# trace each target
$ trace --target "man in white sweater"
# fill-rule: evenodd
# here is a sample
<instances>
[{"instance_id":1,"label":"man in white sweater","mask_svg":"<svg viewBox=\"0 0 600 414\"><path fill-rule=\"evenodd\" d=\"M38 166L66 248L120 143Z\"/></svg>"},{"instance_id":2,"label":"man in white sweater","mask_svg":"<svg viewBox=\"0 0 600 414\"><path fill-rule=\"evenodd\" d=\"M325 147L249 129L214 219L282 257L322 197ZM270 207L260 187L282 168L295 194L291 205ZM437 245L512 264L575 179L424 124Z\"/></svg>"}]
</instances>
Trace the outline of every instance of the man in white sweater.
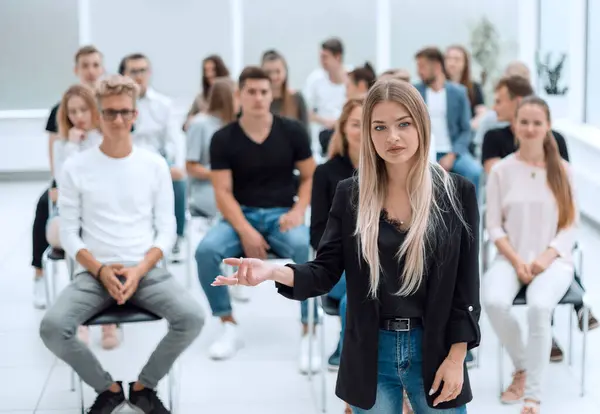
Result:
<instances>
[{"instance_id":1,"label":"man in white sweater","mask_svg":"<svg viewBox=\"0 0 600 414\"><path fill-rule=\"evenodd\" d=\"M166 271L155 266L172 247L176 238L172 183L168 166L159 155L132 145L131 128L137 115L136 102L138 87L131 79L117 75L102 81L97 91L101 112L101 126L104 136L100 146L83 151L65 162L60 183L61 239L65 252L77 261L76 276L45 315L40 328L41 338L49 349L73 368L81 378L99 394L89 413L108 413L127 403L121 382L115 382L85 345L77 340L76 328L108 306L129 302L165 318L169 325L169 330L152 355L136 381L129 384L129 403L143 413L169 413L158 398L154 390L178 357L200 333L204 319L202 309L186 290Z\"/></svg>"}]
</instances>

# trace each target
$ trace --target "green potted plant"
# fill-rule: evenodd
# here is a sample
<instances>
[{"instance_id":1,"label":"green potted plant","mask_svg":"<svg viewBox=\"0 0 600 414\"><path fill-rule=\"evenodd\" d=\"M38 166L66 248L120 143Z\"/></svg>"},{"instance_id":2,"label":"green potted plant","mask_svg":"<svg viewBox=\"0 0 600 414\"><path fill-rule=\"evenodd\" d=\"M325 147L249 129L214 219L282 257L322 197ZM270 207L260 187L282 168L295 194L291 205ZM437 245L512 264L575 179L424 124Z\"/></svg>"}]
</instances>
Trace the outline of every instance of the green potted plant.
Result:
<instances>
[{"instance_id":1,"label":"green potted plant","mask_svg":"<svg viewBox=\"0 0 600 414\"><path fill-rule=\"evenodd\" d=\"M494 24L484 15L474 26L471 31L470 42L471 55L474 62L481 68L480 83L487 96L492 92L493 86L489 81L496 76L498 65L498 60L500 56L500 36Z\"/></svg>"}]
</instances>

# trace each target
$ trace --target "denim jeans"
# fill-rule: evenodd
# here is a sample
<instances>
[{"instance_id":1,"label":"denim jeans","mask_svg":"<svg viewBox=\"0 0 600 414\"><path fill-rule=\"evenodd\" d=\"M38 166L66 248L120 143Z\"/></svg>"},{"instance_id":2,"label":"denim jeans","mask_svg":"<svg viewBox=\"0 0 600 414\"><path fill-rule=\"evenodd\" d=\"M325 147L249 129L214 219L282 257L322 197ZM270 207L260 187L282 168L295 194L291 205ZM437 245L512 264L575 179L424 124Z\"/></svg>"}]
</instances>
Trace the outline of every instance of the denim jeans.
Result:
<instances>
[{"instance_id":1,"label":"denim jeans","mask_svg":"<svg viewBox=\"0 0 600 414\"><path fill-rule=\"evenodd\" d=\"M470 181L475 185L476 193L479 194L478 190L479 190L480 181L483 171L481 164L469 153L465 153L457 156L451 171L462 176L466 178ZM442 152L437 154L438 163L441 158L447 154Z\"/></svg>"},{"instance_id":2,"label":"denim jeans","mask_svg":"<svg viewBox=\"0 0 600 414\"><path fill-rule=\"evenodd\" d=\"M422 377L422 328L417 328L407 332L396 332L380 330L379 336L378 359L378 377L376 401L374 406L369 411L353 407L353 414L371 413L376 414L398 414L403 412L403 391L405 390L415 414L466 414L467 410L465 405L457 408L440 410L432 408L427 405L425 392Z\"/></svg>"},{"instance_id":3,"label":"denim jeans","mask_svg":"<svg viewBox=\"0 0 600 414\"><path fill-rule=\"evenodd\" d=\"M174 199L175 205L175 212L177 231L177 235L180 237L184 235L185 226L186 218L186 192L187 182L185 178L181 180L173 180Z\"/></svg>"},{"instance_id":4,"label":"denim jeans","mask_svg":"<svg viewBox=\"0 0 600 414\"><path fill-rule=\"evenodd\" d=\"M347 301L346 290L346 283L345 272L336 285L332 289L328 294L328 296L334 299L339 301L339 311L340 315L341 325L340 339L338 345L337 352L341 355L343 344L343 340L346 324L346 305Z\"/></svg>"},{"instance_id":5,"label":"denim jeans","mask_svg":"<svg viewBox=\"0 0 600 414\"><path fill-rule=\"evenodd\" d=\"M200 283L207 297L213 316L221 317L232 315L232 308L228 288L210 286L216 276L222 273L220 266L224 258L243 256L243 248L239 237L234 228L226 221L222 219L209 230L197 247L195 255ZM290 210L286 208L254 208L241 206L246 219L265 239L275 254L281 257L292 259L294 263L305 263L309 256L309 232L307 227L302 225L282 233L279 228L279 218ZM304 300L301 304L301 320L305 325L308 321L308 303Z\"/></svg>"}]
</instances>

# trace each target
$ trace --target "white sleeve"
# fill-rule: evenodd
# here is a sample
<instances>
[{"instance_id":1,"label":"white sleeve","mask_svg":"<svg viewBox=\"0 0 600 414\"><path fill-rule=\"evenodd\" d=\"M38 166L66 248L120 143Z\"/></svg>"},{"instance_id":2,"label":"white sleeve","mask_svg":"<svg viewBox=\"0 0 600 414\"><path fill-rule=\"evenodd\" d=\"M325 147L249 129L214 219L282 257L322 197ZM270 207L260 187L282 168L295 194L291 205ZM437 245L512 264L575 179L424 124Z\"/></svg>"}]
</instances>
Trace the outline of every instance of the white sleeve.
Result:
<instances>
[{"instance_id":1,"label":"white sleeve","mask_svg":"<svg viewBox=\"0 0 600 414\"><path fill-rule=\"evenodd\" d=\"M176 223L174 209L174 195L172 182L169 169L166 163L162 162L157 163L157 176L155 181L156 185L154 196L154 204L153 208L154 220L154 227L156 231L155 241L153 247L159 248L165 256L170 252L176 240Z\"/></svg>"},{"instance_id":2,"label":"white sleeve","mask_svg":"<svg viewBox=\"0 0 600 414\"><path fill-rule=\"evenodd\" d=\"M433 133L431 133L430 136L430 143L429 154L430 162L433 163L437 163L437 158L436 143L436 139Z\"/></svg>"},{"instance_id":3,"label":"white sleeve","mask_svg":"<svg viewBox=\"0 0 600 414\"><path fill-rule=\"evenodd\" d=\"M76 153L80 152L80 145L74 143L67 140L61 139L56 139L53 145L53 160L55 180L57 181L57 185L59 184L62 177L62 169L65 162L69 157Z\"/></svg>"},{"instance_id":4,"label":"white sleeve","mask_svg":"<svg viewBox=\"0 0 600 414\"><path fill-rule=\"evenodd\" d=\"M305 99L307 108L309 113L315 111L315 102L316 98L315 89L315 84L318 79L319 75L318 70L314 70L308 77L303 91L303 95Z\"/></svg>"},{"instance_id":5,"label":"white sleeve","mask_svg":"<svg viewBox=\"0 0 600 414\"><path fill-rule=\"evenodd\" d=\"M183 134L179 127L182 122L176 122L175 112L172 105L169 101L166 107L166 120L164 134L164 141L166 157L168 161L181 168L185 166L184 157L185 152Z\"/></svg>"},{"instance_id":6,"label":"white sleeve","mask_svg":"<svg viewBox=\"0 0 600 414\"><path fill-rule=\"evenodd\" d=\"M63 169L59 189L58 206L60 213L60 240L64 250L70 257L75 258L78 252L86 247L80 236L81 220L81 192L75 179L78 175L74 168L75 164L71 164L67 163Z\"/></svg>"}]
</instances>

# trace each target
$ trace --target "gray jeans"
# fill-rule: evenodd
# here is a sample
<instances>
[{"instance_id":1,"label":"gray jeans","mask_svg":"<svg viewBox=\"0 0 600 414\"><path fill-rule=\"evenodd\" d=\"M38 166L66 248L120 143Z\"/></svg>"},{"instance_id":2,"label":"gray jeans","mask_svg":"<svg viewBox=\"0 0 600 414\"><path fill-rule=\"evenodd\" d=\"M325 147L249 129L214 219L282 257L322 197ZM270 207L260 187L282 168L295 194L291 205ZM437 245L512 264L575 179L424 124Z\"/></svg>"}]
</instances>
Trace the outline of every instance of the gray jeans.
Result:
<instances>
[{"instance_id":1,"label":"gray jeans","mask_svg":"<svg viewBox=\"0 0 600 414\"><path fill-rule=\"evenodd\" d=\"M83 381L100 393L108 389L114 382L112 378L102 367L90 349L76 338L77 328L87 320L115 302L100 282L88 273L79 273L64 290L43 318L40 328L40 335L47 348L74 369ZM164 269L154 268L141 280L137 290L129 301L134 304L166 319L169 326L168 332L158 345L139 375L139 381L146 387L154 389L162 378L167 374L177 358L194 340L199 334L204 323L204 314L202 309L186 290Z\"/></svg>"}]
</instances>

